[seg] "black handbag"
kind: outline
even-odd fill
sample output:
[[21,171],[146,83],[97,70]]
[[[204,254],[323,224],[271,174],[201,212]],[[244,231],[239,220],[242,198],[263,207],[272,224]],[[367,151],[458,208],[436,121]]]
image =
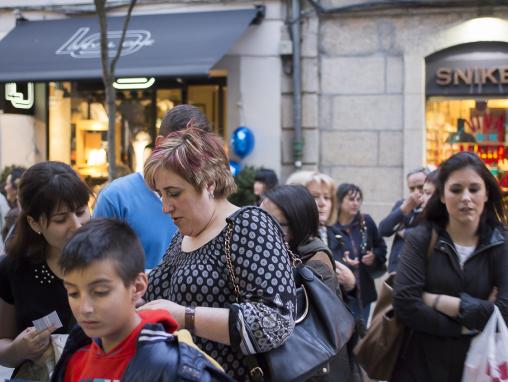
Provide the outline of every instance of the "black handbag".
[[[290,250],[286,242],[287,249],[292,258],[297,296],[295,327],[293,332],[282,346],[267,352],[247,357],[250,379],[254,382],[268,381],[279,382],[296,382],[305,381],[312,377],[328,373],[328,362],[340,351],[350,338],[354,329],[354,321],[353,317],[345,305],[329,287],[321,281],[320,277],[310,268],[304,265]],[[231,248],[232,222],[228,222],[225,247],[228,272],[238,302],[240,292],[234,271],[231,255]]]

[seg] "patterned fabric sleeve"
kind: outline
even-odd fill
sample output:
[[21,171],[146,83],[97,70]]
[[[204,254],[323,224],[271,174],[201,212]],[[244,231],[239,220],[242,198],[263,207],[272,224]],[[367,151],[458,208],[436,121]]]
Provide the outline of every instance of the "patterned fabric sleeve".
[[280,228],[268,214],[257,208],[246,208],[234,220],[233,232],[231,242],[231,254],[235,270],[236,280],[240,290],[239,303],[232,305],[229,318],[231,346],[245,354],[253,354],[268,351],[283,344],[294,328],[294,311],[296,303],[296,294],[290,258],[283,241]]

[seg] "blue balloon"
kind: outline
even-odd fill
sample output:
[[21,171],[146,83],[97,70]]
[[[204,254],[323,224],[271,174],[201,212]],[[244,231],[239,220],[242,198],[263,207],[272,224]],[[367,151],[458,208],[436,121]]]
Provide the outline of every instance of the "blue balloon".
[[254,135],[250,129],[244,126],[239,126],[233,133],[231,140],[231,145],[235,154],[242,159],[251,153],[254,148],[255,142]]
[[229,163],[231,172],[234,177],[236,177],[241,170],[241,164],[235,161],[231,160]]

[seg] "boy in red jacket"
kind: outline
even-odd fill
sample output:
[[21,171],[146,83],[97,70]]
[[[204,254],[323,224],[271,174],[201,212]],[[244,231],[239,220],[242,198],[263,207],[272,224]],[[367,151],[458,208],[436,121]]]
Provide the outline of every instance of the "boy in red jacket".
[[[80,326],[71,332],[62,356],[55,369],[52,381],[78,382],[87,381],[176,381],[178,373],[187,372],[203,376],[204,380],[222,380],[222,373],[198,350],[179,342],[176,336],[169,334],[176,330],[177,322],[164,310],[136,312],[136,303],[145,293],[147,286],[147,277],[144,271],[144,259],[143,250],[133,230],[125,223],[110,219],[95,219],[77,231],[66,245],[59,261],[72,312]],[[187,358],[194,360],[190,366],[181,362]],[[208,378],[210,374],[218,378]]]

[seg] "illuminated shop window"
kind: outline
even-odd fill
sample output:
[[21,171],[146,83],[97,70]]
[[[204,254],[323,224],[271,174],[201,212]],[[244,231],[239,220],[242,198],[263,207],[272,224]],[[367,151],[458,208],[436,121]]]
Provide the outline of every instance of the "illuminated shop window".
[[508,98],[480,99],[455,99],[432,97],[427,100],[426,107],[426,164],[437,166],[454,153],[461,151],[471,151],[477,153],[483,160],[504,188],[508,189],[508,133],[507,129],[508,111]]
[[[226,93],[225,78],[196,80],[166,80],[147,78],[117,79],[116,93],[115,158],[118,177],[134,171],[142,172],[144,162],[151,152],[163,117],[172,108],[183,103],[190,103],[201,109],[209,119],[215,132],[223,136],[226,129],[225,118],[226,110],[224,101]],[[110,156],[107,143],[108,117],[102,81],[75,81],[73,82],[50,82],[48,86],[49,102],[49,121],[48,125],[49,159],[61,161],[72,165],[81,176],[93,187],[99,188],[108,179],[108,160]],[[9,90],[12,98],[20,102],[27,98],[19,95],[12,86]]]

